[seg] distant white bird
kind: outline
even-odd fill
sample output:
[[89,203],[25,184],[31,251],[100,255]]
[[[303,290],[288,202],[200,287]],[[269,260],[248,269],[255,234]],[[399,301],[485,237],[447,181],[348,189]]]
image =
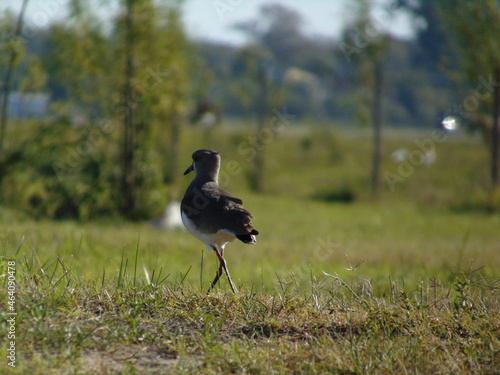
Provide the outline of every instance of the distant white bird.
[[[397,163],[401,163],[404,162],[410,158],[410,162],[412,161],[412,157],[410,152],[406,148],[402,148],[394,151],[391,155],[392,160]],[[418,156],[421,161],[413,162],[419,165],[422,164],[427,165],[431,165],[435,162],[436,158],[436,153],[434,149],[432,149],[425,152],[422,156]],[[421,155],[421,151],[417,149],[411,152],[417,152]]]
[[210,128],[216,124],[217,124],[218,120],[218,118],[216,114],[212,112],[205,112],[201,117],[199,121],[199,124],[200,122],[202,128],[207,129],[205,128]]
[[426,151],[424,155],[424,164],[427,165],[431,165],[435,162],[436,158],[436,152],[432,149],[433,150]]
[[391,155],[391,157],[395,163],[400,163],[404,161],[408,158],[409,153],[407,149],[403,148],[395,150]]
[[157,219],[150,221],[150,224],[155,227],[161,229],[173,230],[183,228],[182,218],[180,212],[180,202],[176,201],[171,201],[165,208],[163,216]]

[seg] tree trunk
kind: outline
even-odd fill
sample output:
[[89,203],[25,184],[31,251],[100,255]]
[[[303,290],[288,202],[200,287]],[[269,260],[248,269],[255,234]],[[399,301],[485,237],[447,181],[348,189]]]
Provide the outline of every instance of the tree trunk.
[[265,126],[268,112],[269,102],[268,96],[269,96],[268,78],[265,67],[262,62],[258,70],[258,79],[260,87],[259,96],[257,99],[257,136],[256,145],[255,168],[253,179],[253,187],[256,192],[263,192],[264,166],[264,153],[265,145],[263,139]]
[[133,80],[135,71],[134,67],[133,54],[134,44],[133,15],[134,0],[127,0],[126,5],[125,32],[125,80],[123,92],[123,96],[125,111],[123,119],[123,138],[121,189],[121,210],[123,214],[131,216],[135,208],[134,157],[134,151],[135,145],[134,138],[134,113],[135,111],[133,99]]
[[14,68],[15,61],[18,55],[18,47],[17,43],[22,31],[22,26],[24,15],[28,0],[23,0],[22,6],[17,20],[14,36],[11,40],[12,50],[9,59],[6,72],[3,88],[3,93],[1,107],[0,130],[0,152],[3,148],[4,134],[7,126],[8,116],[8,104],[11,88],[11,83],[12,75]]
[[494,101],[493,108],[494,116],[492,130],[492,138],[491,161],[491,170],[492,192],[492,197],[491,204],[493,209],[496,208],[498,197],[499,172],[500,136],[500,66],[495,69],[494,75],[495,79],[494,94]]
[[377,59],[374,66],[374,76],[375,80],[374,84],[373,101],[373,110],[372,114],[373,124],[373,151],[372,168],[371,185],[373,198],[377,198],[379,193],[380,175],[381,153],[382,153],[381,146],[382,116],[382,102],[383,80],[383,65],[381,61]]

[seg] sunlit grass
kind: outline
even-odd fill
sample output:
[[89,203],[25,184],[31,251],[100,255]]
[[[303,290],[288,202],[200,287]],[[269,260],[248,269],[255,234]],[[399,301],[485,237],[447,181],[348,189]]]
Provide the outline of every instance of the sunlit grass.
[[[35,229],[30,221],[14,225],[2,244],[5,259],[15,259],[17,274],[17,341],[18,367],[11,373],[194,373],[395,373],[399,372],[442,373],[481,373],[494,371],[498,364],[500,302],[497,291],[498,261],[494,242],[488,243],[490,217],[468,222],[470,233],[480,234],[460,239],[461,226],[455,226],[457,248],[451,257],[449,250],[439,253],[433,243],[446,243],[450,232],[428,231],[426,236],[415,236],[423,224],[397,237],[409,236],[415,243],[388,251],[390,227],[382,225],[387,214],[374,215],[364,206],[333,206],[311,202],[307,207],[311,217],[323,218],[322,212],[337,207],[338,228],[328,235],[365,233],[366,239],[354,241],[343,249],[329,238],[322,242],[335,250],[329,259],[313,260],[325,256],[313,246],[321,241],[308,233],[308,219],[300,230],[290,232],[286,225],[277,226],[275,235],[263,236],[256,247],[233,246],[228,254],[229,264],[241,291],[234,296],[226,285],[207,295],[207,280],[200,282],[200,266],[210,277],[216,266],[207,253],[202,253],[184,232],[163,233],[142,225],[39,223]],[[419,211],[408,207],[403,211],[417,222],[424,222]],[[433,246],[433,253],[420,254],[413,248],[426,243]],[[481,246],[482,258],[472,260],[476,247]],[[465,224],[448,214],[451,223]],[[425,258],[437,263],[426,268]],[[358,230],[342,224],[342,217]],[[5,260],[0,273],[5,274]],[[258,202],[253,196],[248,202]]]
[[[500,259],[496,255],[498,251],[498,230],[500,220],[497,215],[472,214],[466,215],[441,210],[421,209],[411,205],[388,206],[382,203],[342,205],[247,194],[245,203],[255,214],[254,224],[262,232],[255,247],[237,242],[227,245],[226,252],[229,266],[237,284],[244,286],[254,285],[272,290],[275,284],[275,275],[294,273],[300,283],[308,283],[311,271],[315,276],[324,271],[348,275],[352,264],[363,262],[355,271],[360,277],[377,278],[390,274],[394,277],[405,277],[409,280],[437,274],[444,277],[459,270],[485,266],[484,272],[493,274],[500,269]],[[108,277],[118,273],[124,258],[129,265],[137,260],[136,276],[142,279],[148,274],[161,272],[172,280],[190,269],[184,281],[193,286],[200,285],[200,268],[203,260],[204,284],[212,277],[216,267],[215,255],[204,250],[204,246],[183,230],[168,232],[155,229],[148,224],[52,222],[22,221],[5,225],[0,241],[6,257],[12,257],[16,251],[18,257],[25,258],[36,267],[57,264],[57,256],[67,264],[77,264],[79,274],[86,278],[99,278],[104,271]]]

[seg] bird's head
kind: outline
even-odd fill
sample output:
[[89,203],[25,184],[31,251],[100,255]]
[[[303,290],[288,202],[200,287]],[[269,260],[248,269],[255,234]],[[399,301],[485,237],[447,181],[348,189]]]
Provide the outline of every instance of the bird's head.
[[211,178],[217,182],[217,179],[220,167],[220,161],[221,159],[219,154],[217,151],[206,149],[202,149],[195,151],[192,155],[193,163],[188,167],[184,173],[184,176],[194,170],[198,176],[207,176]]

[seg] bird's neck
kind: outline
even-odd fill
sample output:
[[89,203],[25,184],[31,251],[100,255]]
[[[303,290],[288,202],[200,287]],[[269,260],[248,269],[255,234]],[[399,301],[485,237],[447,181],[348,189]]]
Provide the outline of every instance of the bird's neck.
[[218,184],[218,171],[214,173],[209,173],[197,174],[195,181],[203,183],[208,182],[214,182]]

